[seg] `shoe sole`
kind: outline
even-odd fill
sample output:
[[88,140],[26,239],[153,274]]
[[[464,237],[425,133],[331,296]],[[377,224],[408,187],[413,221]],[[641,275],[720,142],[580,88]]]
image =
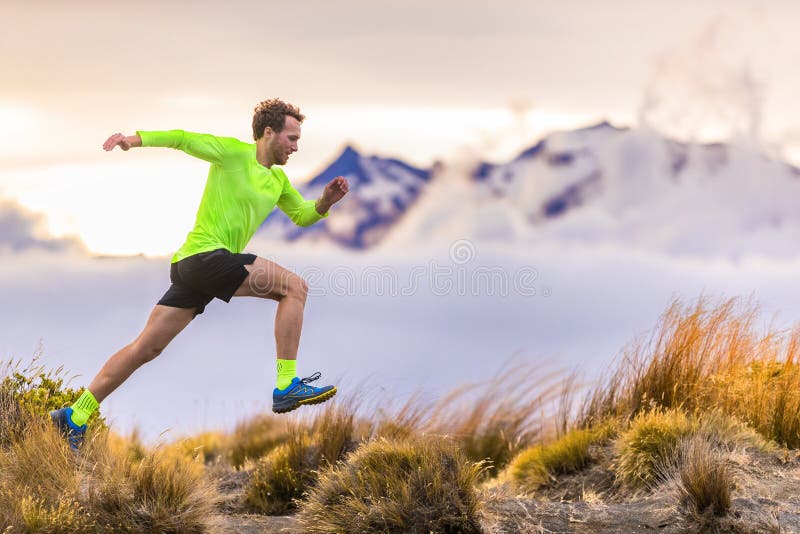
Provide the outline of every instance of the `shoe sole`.
[[315,397],[301,400],[285,408],[277,408],[273,407],[273,413],[286,413],[294,410],[298,408],[302,405],[309,405],[322,403],[330,399],[337,393],[336,387]]

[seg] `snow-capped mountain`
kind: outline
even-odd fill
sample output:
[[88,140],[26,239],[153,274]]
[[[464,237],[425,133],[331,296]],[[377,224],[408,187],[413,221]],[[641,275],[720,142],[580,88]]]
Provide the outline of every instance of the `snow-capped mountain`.
[[351,181],[351,193],[331,218],[308,229],[294,227],[282,213],[271,216],[265,224],[270,234],[279,228],[285,238],[326,237],[349,247],[365,248],[381,243],[387,246],[410,246],[427,240],[469,238],[523,244],[554,240],[560,243],[607,242],[688,255],[737,255],[741,253],[791,255],[800,233],[800,171],[782,161],[765,157],[758,147],[740,144],[706,144],[677,142],[649,129],[621,129],[604,122],[591,127],[551,134],[506,163],[461,162],[439,165],[430,170],[417,169],[398,161],[364,156],[349,147],[333,164],[301,191],[308,199],[318,195],[325,183],[336,175],[344,175]]
[[271,238],[278,237],[291,241],[299,239],[327,239],[351,248],[366,248],[380,241],[391,227],[417,199],[431,177],[431,171],[417,168],[397,160],[362,155],[349,145],[330,166],[299,190],[305,198],[310,199],[319,197],[325,185],[336,176],[344,176],[350,184],[350,192],[343,203],[336,207],[336,216],[323,220],[308,228],[295,226],[286,216],[277,211],[272,213],[259,231]]

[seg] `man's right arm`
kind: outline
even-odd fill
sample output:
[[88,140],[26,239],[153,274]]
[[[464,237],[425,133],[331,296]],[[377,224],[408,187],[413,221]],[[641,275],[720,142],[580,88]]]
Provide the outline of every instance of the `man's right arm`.
[[120,133],[116,133],[108,138],[103,145],[104,150],[109,151],[113,150],[114,147],[119,146],[122,150],[126,151],[133,147],[142,147],[142,138],[137,134],[130,136],[126,136]]
[[107,150],[111,150],[115,146],[119,146],[124,150],[134,147],[142,146],[147,147],[165,147],[180,150],[188,154],[214,164],[223,164],[223,160],[235,153],[241,152],[242,148],[249,145],[235,139],[178,130],[167,130],[165,131],[138,131],[132,136],[125,136],[121,134],[116,134],[110,137],[103,146]]

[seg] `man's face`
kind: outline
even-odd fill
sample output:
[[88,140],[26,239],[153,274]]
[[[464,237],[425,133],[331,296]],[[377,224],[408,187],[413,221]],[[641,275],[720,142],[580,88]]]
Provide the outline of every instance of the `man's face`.
[[301,133],[301,124],[296,118],[286,115],[283,129],[278,133],[273,132],[272,137],[269,143],[269,148],[274,160],[275,164],[280,165],[286,164],[290,155],[298,150],[298,143]]

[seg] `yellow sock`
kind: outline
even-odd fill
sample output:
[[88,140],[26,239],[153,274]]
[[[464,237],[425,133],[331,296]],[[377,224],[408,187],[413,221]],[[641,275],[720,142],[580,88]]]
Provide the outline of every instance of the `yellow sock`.
[[72,422],[79,426],[84,425],[94,411],[98,410],[99,403],[91,392],[86,388],[77,401],[71,406],[73,411],[71,416]]
[[276,387],[281,390],[286,388],[291,383],[293,378],[297,376],[296,371],[296,360],[292,359],[291,360],[278,358],[277,361],[277,376]]

